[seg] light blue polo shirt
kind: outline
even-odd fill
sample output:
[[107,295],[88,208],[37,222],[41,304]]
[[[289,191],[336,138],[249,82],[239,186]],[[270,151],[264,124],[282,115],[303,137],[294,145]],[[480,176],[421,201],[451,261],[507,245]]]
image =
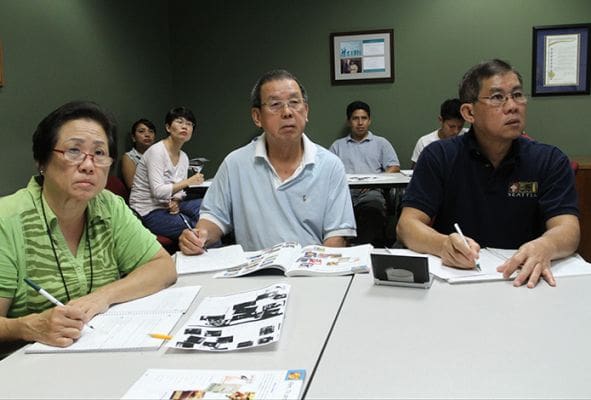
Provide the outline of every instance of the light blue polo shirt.
[[282,182],[268,160],[264,133],[249,144],[232,152],[225,158],[204,198],[199,216],[216,224],[225,234],[233,229],[236,240],[247,251],[263,249],[284,241],[296,241],[303,245],[320,244],[327,238],[335,236],[356,236],[356,226],[343,163],[332,153],[310,141],[304,133],[303,137],[304,152],[301,164],[291,177]]
[[368,132],[368,135],[360,142],[356,141],[349,135],[343,138],[337,140],[331,145],[330,150],[340,158],[345,166],[346,172],[350,174],[357,174],[380,173],[384,172],[388,167],[400,165],[396,152],[390,142],[386,139]]

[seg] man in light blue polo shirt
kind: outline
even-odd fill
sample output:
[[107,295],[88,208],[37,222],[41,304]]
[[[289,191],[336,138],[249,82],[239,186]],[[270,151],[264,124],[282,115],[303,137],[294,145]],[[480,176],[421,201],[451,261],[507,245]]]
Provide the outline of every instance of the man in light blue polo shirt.
[[307,96],[304,88],[291,73],[283,70],[269,71],[259,79],[251,94],[251,115],[256,126],[263,129],[263,134],[247,145],[234,151],[227,156],[220,167],[202,203],[199,220],[194,230],[185,230],[179,239],[180,249],[186,254],[201,254],[208,245],[216,242],[225,234],[233,230],[237,242],[246,250],[256,250],[269,247],[282,241],[296,241],[303,245],[318,244],[341,247],[346,246],[346,237],[356,236],[355,221],[344,168],[338,157],[310,141],[304,133],[308,112]]
[[[330,146],[330,151],[336,154],[343,161],[347,173],[354,174],[374,174],[386,172],[397,172],[401,170],[396,152],[388,140],[374,134],[368,130],[371,123],[371,110],[367,103],[360,101],[354,101],[348,105],[346,112],[348,124],[350,128],[350,135],[337,140]],[[386,202],[383,189],[352,189],[351,193],[357,225],[357,243],[370,243],[377,247],[384,247],[385,243]]]

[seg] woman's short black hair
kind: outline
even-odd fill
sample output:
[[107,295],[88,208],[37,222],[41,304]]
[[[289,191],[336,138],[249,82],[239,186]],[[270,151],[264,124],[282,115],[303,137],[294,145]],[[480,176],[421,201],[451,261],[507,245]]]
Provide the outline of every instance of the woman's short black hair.
[[145,118],[141,118],[133,123],[133,124],[130,131],[130,136],[133,138],[138,125],[143,124],[155,133],[156,133],[156,129],[154,124],[149,120]]
[[58,131],[64,124],[70,121],[80,119],[89,119],[99,124],[105,131],[108,141],[109,154],[113,159],[117,159],[117,128],[113,117],[101,108],[98,104],[88,101],[72,101],[61,106],[45,117],[39,124],[33,134],[33,156],[39,167],[46,165],[49,160],[58,141]]
[[168,111],[165,118],[165,125],[171,125],[173,121],[178,118],[183,118],[191,122],[196,126],[196,119],[192,111],[186,107],[183,106],[179,107],[175,107]]

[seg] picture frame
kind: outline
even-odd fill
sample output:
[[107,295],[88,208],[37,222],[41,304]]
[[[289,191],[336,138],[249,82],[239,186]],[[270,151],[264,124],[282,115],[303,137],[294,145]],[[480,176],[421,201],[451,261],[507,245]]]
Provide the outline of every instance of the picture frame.
[[570,25],[540,26],[533,26],[532,57],[532,96],[583,95],[590,95],[590,78],[591,66],[589,59],[591,48],[590,34],[591,24],[572,24]]
[[347,84],[390,83],[394,82],[394,29],[379,29],[375,30],[330,33],[330,41],[331,83],[334,85]]

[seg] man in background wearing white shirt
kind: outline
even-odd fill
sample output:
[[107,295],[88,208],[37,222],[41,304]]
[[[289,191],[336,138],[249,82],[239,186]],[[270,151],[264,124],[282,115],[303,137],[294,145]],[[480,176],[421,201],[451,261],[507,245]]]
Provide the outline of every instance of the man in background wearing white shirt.
[[440,128],[428,134],[421,137],[417,142],[411,157],[411,167],[414,168],[421,152],[428,145],[438,140],[457,136],[462,130],[465,122],[460,112],[461,103],[459,99],[455,98],[445,100],[441,105],[438,119],[440,123]]

